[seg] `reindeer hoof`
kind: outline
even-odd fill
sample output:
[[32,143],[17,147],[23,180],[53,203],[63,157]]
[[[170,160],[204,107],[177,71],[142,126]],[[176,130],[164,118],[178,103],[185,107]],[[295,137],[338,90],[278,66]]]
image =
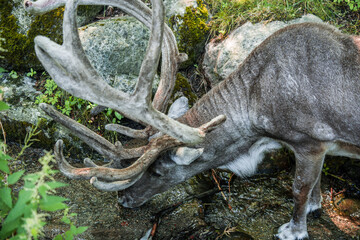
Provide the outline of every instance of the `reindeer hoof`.
[[[285,224],[280,227],[277,234],[273,237],[276,239],[281,240],[307,240],[309,239],[307,231],[299,229],[299,227],[295,226],[293,222],[292,221],[290,222]],[[305,228],[306,230],[306,225]]]

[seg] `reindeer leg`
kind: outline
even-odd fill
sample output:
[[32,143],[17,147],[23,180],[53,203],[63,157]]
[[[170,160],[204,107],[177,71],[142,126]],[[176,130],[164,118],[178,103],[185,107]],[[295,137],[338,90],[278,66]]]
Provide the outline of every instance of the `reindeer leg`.
[[321,192],[321,171],[318,178],[318,179],[311,193],[311,196],[308,203],[307,210],[307,214],[312,213],[312,214],[315,218],[319,218],[321,214],[321,203],[322,199]]
[[[279,228],[278,233],[276,237],[282,240],[299,240],[308,238],[306,218],[309,209],[314,200],[318,204],[319,187],[321,170],[325,154],[325,148],[320,142],[311,146],[302,146],[294,149],[296,160],[296,170],[293,188],[293,193],[295,205],[294,204],[293,216],[290,222],[285,224]],[[314,196],[314,198],[310,197]]]

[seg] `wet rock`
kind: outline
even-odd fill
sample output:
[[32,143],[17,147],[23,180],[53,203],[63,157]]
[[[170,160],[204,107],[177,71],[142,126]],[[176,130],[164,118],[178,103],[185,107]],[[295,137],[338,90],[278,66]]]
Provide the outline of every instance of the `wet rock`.
[[280,29],[292,24],[307,22],[322,22],[322,20],[314,15],[308,14],[301,18],[286,22],[275,21],[267,24],[261,23],[253,24],[248,22],[236,29],[222,42],[211,41],[206,47],[206,51],[203,62],[203,66],[205,74],[213,86],[227,77],[240,65],[251,52],[254,49],[262,42],[273,33]]
[[[158,236],[162,236],[162,238],[166,237],[168,239],[175,238],[179,239],[179,232],[181,232],[184,239],[200,229],[207,226],[206,222],[204,220],[201,216],[203,209],[202,202],[196,199],[185,203],[181,205],[166,215],[162,217],[158,228],[156,233]],[[181,221],[178,220],[181,219]]]
[[[214,195],[213,202],[219,203],[210,205],[206,210],[206,222],[210,223],[221,232],[231,227],[236,227],[237,231],[247,232],[253,239],[271,239],[271,235],[278,221],[284,223],[290,219],[292,204],[292,198],[289,196],[287,188],[283,189],[282,186],[290,186],[291,192],[291,179],[285,175],[283,178],[269,177],[255,177],[249,180],[236,179],[231,185],[230,193],[224,189],[224,192],[229,200],[225,202],[221,193]],[[276,219],[273,218],[276,214]]]

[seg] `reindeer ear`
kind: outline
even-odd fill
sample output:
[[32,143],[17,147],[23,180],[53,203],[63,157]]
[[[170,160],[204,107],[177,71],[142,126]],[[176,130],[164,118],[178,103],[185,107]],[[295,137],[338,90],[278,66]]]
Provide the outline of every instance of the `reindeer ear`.
[[188,103],[188,99],[187,98],[183,96],[183,97],[178,98],[171,106],[168,113],[168,116],[173,119],[176,119],[184,115],[189,109]]
[[188,165],[190,164],[199,157],[200,157],[204,150],[203,148],[195,149],[196,148],[183,147],[179,147],[170,154],[170,158],[177,164],[180,165]]

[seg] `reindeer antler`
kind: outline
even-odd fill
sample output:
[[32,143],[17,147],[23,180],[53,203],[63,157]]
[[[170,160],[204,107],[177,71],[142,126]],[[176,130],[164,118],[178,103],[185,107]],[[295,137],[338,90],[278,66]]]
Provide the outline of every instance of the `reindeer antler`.
[[[65,4],[65,9],[63,27],[63,45],[59,45],[45,37],[39,36],[35,38],[35,48],[38,58],[57,84],[73,95],[113,109],[136,121],[148,124],[166,134],[150,141],[149,145],[134,149],[124,149],[118,141],[115,145],[43,103],[40,107],[55,120],[72,130],[76,135],[100,153],[116,161],[128,158],[140,157],[133,165],[124,169],[117,169],[96,166],[87,159],[86,163],[92,167],[78,169],[70,166],[63,157],[61,140],[55,146],[55,155],[59,163],[60,170],[67,176],[74,178],[90,178],[95,177],[91,181],[94,185],[105,190],[114,189],[121,189],[129,186],[136,181],[161,152],[175,147],[199,143],[203,141],[208,131],[225,121],[225,116],[220,116],[198,128],[193,128],[183,124],[161,113],[165,108],[174,85],[177,68],[177,64],[181,57],[177,49],[174,35],[168,27],[164,27],[164,8],[161,0],[152,0],[153,9],[151,18],[151,12],[141,1],[133,0],[126,0],[122,1],[108,0],[97,1],[93,0],[40,0],[34,3],[27,0],[23,3],[30,12],[44,12]],[[134,16],[146,25],[151,27],[151,34],[147,50],[141,67],[137,84],[133,93],[127,93],[114,89],[105,82],[91,65],[84,52],[78,34],[75,20],[77,4],[92,4],[96,5],[103,4],[117,6]],[[153,104],[151,104],[151,88],[161,53],[162,43],[164,47],[161,80]],[[106,127],[131,135],[144,137],[148,136],[148,131],[137,131],[114,125]],[[96,178],[114,182],[110,184],[98,181]]]
[[[124,114],[134,120],[143,122],[184,142],[193,144],[203,141],[204,135],[196,129],[180,123],[168,117],[155,109],[151,104],[151,87],[156,71],[160,55],[164,29],[164,14],[162,1],[158,0],[153,2],[153,16],[151,34],[147,51],[141,67],[138,81],[134,92],[130,94],[114,89],[105,82],[91,65],[84,52],[77,31],[75,18],[76,14],[76,9],[78,1],[67,1],[64,16],[63,32],[64,42],[61,46],[53,42],[49,39],[41,36],[35,37],[35,48],[39,59],[57,84],[62,88],[77,97],[91,101],[100,105],[109,107]],[[136,1],[126,1],[131,3]]]
[[[72,179],[87,179],[91,178],[91,183],[99,189],[107,191],[118,191],[130,186],[138,180],[146,169],[155,161],[158,155],[162,152],[176,147],[185,146],[186,144],[168,135],[164,135],[157,138],[151,139],[144,152],[141,157],[130,166],[122,169],[117,169],[98,166],[92,163],[90,159],[85,159],[85,165],[90,166],[86,168],[73,168],[65,159],[62,152],[63,142],[60,140],[56,143],[54,153],[55,151],[55,156],[58,162],[60,171],[66,176]],[[219,125],[225,121],[226,117],[222,115],[215,118],[209,122],[197,128],[205,134],[212,131]],[[102,182],[97,180],[98,178],[109,182]]]

